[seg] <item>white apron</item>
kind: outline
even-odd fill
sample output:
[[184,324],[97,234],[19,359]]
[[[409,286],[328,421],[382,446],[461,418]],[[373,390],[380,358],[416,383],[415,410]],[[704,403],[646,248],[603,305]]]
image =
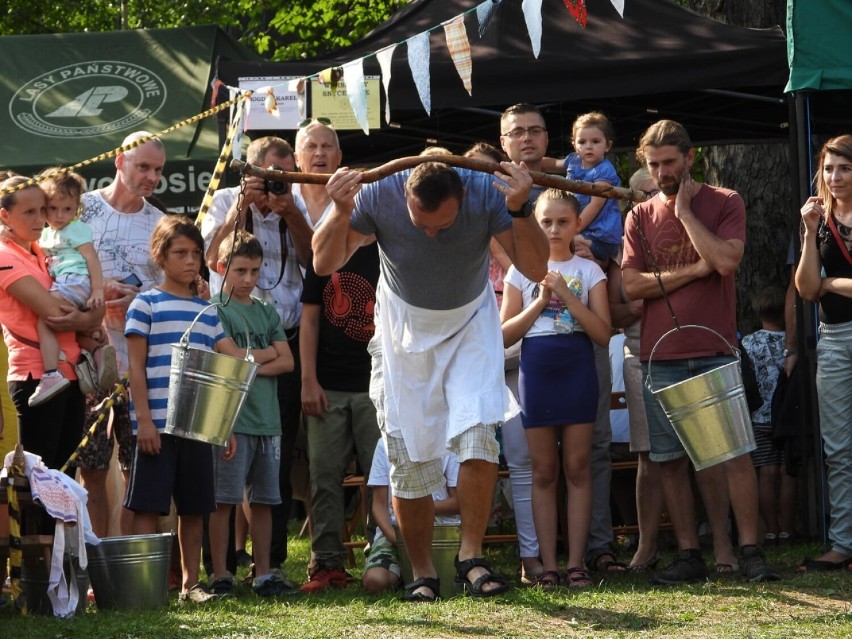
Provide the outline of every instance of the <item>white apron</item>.
[[442,457],[447,453],[449,441],[475,425],[501,422],[518,413],[518,406],[505,384],[502,336],[495,296],[489,285],[478,298],[459,308],[447,310],[424,309],[410,305],[394,294],[381,280],[377,289],[375,345],[381,345],[382,374],[384,385],[384,419],[386,433],[403,437],[411,461],[426,461]]

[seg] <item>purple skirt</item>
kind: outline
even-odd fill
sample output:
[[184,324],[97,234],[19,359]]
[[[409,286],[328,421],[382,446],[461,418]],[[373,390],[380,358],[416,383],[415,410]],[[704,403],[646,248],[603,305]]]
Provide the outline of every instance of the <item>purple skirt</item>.
[[519,400],[521,407],[521,419],[524,428],[530,428],[594,422],[596,418],[599,390],[592,342],[585,333],[577,332],[569,335],[561,334],[524,338],[521,348],[519,383]]

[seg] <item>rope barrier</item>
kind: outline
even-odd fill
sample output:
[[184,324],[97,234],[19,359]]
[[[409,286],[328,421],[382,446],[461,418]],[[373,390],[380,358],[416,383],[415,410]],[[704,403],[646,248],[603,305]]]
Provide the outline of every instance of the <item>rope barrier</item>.
[[237,103],[241,104],[250,97],[251,92],[246,92],[203,112],[179,122],[157,133],[141,138],[130,143],[100,154],[67,167],[61,167],[38,178],[30,178],[16,185],[0,189],[0,194],[10,194],[37,184],[45,179],[73,171],[100,161],[114,157],[119,154],[133,149],[146,143],[159,138],[187,125],[192,124],[217,113]]
[[19,483],[25,479],[25,461],[23,447],[17,443],[11,467],[8,474],[7,496],[9,515],[9,555],[11,594],[12,601],[23,615],[27,614],[26,600],[23,594],[21,583],[22,549],[21,530],[21,515],[18,497]]

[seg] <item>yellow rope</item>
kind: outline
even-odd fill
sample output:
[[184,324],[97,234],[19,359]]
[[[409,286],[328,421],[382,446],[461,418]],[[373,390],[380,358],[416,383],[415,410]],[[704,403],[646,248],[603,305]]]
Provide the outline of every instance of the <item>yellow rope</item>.
[[90,439],[95,433],[99,425],[104,422],[110,410],[115,403],[119,395],[125,392],[129,379],[129,375],[125,375],[115,386],[112,392],[101,405],[98,410],[96,418],[73,453],[60,469],[60,472],[66,472],[69,467],[75,463],[80,454],[88,444]]
[[10,551],[9,556],[11,592],[12,601],[20,610],[23,615],[27,614],[26,600],[23,596],[21,585],[22,546],[21,539],[21,517],[18,496],[19,487],[14,485],[25,477],[25,460],[22,447],[19,443],[16,447],[8,478],[7,494],[9,515],[10,515],[9,526]]
[[[227,136],[216,164],[208,187],[201,204],[196,220],[196,225],[200,227],[203,219],[209,209],[213,199],[214,193],[217,189],[223,173],[226,168],[227,159],[231,151],[233,139],[240,125],[243,109],[246,102],[241,100],[237,105]],[[252,92],[248,92],[249,97]]]
[[7,194],[16,192],[34,185],[45,179],[81,168],[103,160],[108,159],[168,134],[179,128],[183,127],[215,114],[236,103],[242,104],[252,93],[246,92],[226,102],[220,104],[213,108],[179,122],[157,133],[139,139],[129,144],[122,146],[67,167],[62,167],[38,178],[30,178],[18,184],[0,189],[0,194]]

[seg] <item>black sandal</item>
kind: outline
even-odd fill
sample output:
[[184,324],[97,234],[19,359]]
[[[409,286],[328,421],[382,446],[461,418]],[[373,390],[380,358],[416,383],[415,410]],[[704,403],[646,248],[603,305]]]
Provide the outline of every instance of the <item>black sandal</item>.
[[[422,577],[404,586],[405,593],[401,598],[402,601],[417,603],[430,603],[435,602],[440,595],[440,582],[438,578],[426,577]],[[429,588],[434,594],[430,596],[420,592],[414,592],[421,587]]]
[[630,568],[624,563],[616,560],[614,553],[609,548],[605,547],[590,551],[587,555],[585,562],[587,567],[590,572],[616,573],[627,572]]
[[[492,572],[491,568],[487,562],[481,557],[473,558],[462,561],[456,556],[454,561],[456,572],[455,583],[464,587],[465,590],[473,596],[480,597],[490,597],[505,592],[509,589],[509,584],[505,578]],[[483,567],[487,572],[472,582],[468,579],[467,575],[469,571],[477,567]],[[488,590],[484,590],[483,586],[489,582],[498,584],[495,588]]]

